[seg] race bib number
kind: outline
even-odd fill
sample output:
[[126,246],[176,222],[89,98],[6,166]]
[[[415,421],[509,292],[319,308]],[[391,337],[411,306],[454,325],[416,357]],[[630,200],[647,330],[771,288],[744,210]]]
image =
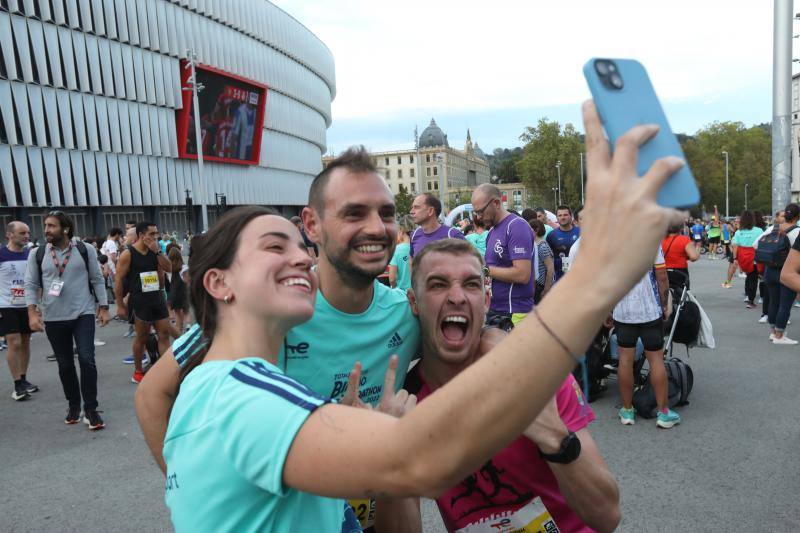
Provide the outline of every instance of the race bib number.
[[160,289],[158,274],[157,272],[141,272],[140,275],[141,284],[142,288],[142,292],[150,292],[159,291]]
[[456,531],[456,533],[558,533],[560,530],[539,496],[518,510],[494,519],[484,519],[480,523],[472,524]]
[[17,305],[25,302],[25,291],[24,287],[11,287],[10,301],[12,305]]
[[56,297],[60,296],[64,285],[64,282],[60,280],[54,280],[51,285],[48,291],[48,295]]
[[376,504],[376,501],[371,499],[352,499],[347,501],[352,508],[362,528],[365,529],[374,525]]
[[569,258],[565,256],[565,257],[562,258],[562,271],[563,273],[567,273],[570,269],[570,265]]

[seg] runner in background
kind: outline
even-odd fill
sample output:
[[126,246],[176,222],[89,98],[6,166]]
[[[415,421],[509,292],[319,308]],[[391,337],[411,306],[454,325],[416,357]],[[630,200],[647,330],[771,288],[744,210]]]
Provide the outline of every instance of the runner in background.
[[[739,230],[733,235],[732,244],[732,252],[735,263],[742,272],[746,274],[745,287],[745,294],[748,308],[756,308],[755,299],[758,282],[759,274],[755,264],[755,253],[754,244],[764,231],[761,228],[754,225],[754,217],[752,211],[746,210],[740,215]],[[758,322],[767,323],[767,314],[765,313],[762,318],[764,318]]]
[[[666,237],[662,240],[661,247],[665,261],[665,265],[668,270],[668,277],[671,285],[683,286],[685,282],[687,288],[690,288],[688,262],[693,262],[699,260],[699,253],[694,245],[688,237],[681,234],[681,225],[674,225],[668,229]],[[672,274],[672,270],[685,274],[685,279],[681,276],[677,274]]]
[[390,287],[394,288],[398,288],[404,291],[411,287],[411,277],[409,261],[410,253],[410,233],[414,230],[413,222],[409,216],[403,216],[399,222],[397,236],[397,245],[388,266],[388,271]]
[[37,392],[39,387],[27,381],[27,373],[30,357],[30,339],[31,333],[26,306],[25,291],[25,276],[29,251],[28,246],[31,231],[27,225],[19,221],[13,221],[6,226],[6,244],[0,248],[0,335],[5,336],[8,350],[6,356],[14,387],[12,398],[17,401],[29,399],[31,393]]
[[551,249],[554,255],[555,277],[554,281],[558,281],[569,269],[569,255],[570,249],[574,243],[580,236],[580,228],[573,226],[572,211],[570,207],[565,205],[561,205],[557,209],[556,215],[558,220],[559,227],[553,230],[546,238],[547,242]]

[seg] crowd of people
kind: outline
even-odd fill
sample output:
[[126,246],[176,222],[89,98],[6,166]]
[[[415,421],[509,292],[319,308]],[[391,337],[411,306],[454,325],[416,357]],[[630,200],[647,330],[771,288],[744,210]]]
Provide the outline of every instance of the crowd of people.
[[[434,194],[417,195],[408,216],[397,216],[393,197],[364,147],[352,148],[334,160],[313,180],[302,216],[289,221],[265,206],[229,210],[208,232],[191,238],[188,255],[148,220],[109,229],[106,239],[76,240],[72,219],[56,210],[44,220],[45,245],[30,249],[30,229],[20,221],[9,224],[0,256],[0,329],[6,338],[15,399],[25,399],[38,390],[27,378],[31,332],[44,331],[53,349],[68,406],[66,424],[84,420],[91,430],[106,427],[98,412],[94,332],[112,320],[108,302],[116,302],[116,318],[131,324],[136,412],[145,440],[166,478],[166,502],[177,531],[421,531],[419,496],[434,497],[448,531],[490,531],[498,523],[521,530],[612,531],[621,519],[619,488],[589,430],[595,415],[573,373],[603,323],[614,328],[619,349],[620,424],[635,425],[633,363],[638,343],[643,345],[657,405],[656,426],[669,429],[682,421],[670,407],[664,358],[664,323],[670,311],[667,292],[673,274],[690,284],[688,263],[723,245],[730,263],[723,286],[729,286],[738,268],[745,276],[746,307],[753,307],[759,285],[774,344],[796,344],[783,333],[800,283],[800,243],[795,238],[800,208],[792,203],[769,225],[748,210],[734,220],[685,221],[681,213],[655,204],[659,186],[684,163],[668,157],[641,178],[635,172],[635,150],[610,151],[593,105],[583,108],[587,135],[587,205],[581,210],[559,205],[552,221],[544,209],[510,212],[494,184],[479,185],[472,194],[470,215],[451,227],[441,222],[442,204]],[[633,148],[651,138],[656,129],[642,125],[624,138]],[[73,361],[73,341],[77,348],[80,380]]]

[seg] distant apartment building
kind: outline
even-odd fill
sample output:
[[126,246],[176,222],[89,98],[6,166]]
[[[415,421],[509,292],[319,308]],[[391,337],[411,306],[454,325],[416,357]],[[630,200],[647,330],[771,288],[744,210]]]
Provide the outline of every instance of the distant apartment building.
[[[482,183],[488,183],[490,179],[489,166],[485,156],[477,143],[473,143],[469,129],[463,151],[449,146],[447,136],[432,118],[429,125],[420,135],[417,144],[418,148],[411,148],[406,150],[375,152],[371,154],[378,171],[384,178],[394,194],[399,193],[401,185],[410,193],[430,192],[436,194],[446,205],[458,190],[471,189]],[[327,165],[335,156],[324,156],[322,165]]]

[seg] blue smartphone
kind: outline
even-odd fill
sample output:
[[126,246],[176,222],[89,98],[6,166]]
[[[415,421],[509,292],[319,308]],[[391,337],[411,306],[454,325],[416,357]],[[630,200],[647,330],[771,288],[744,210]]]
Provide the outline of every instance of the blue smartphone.
[[[655,124],[661,126],[658,134],[639,148],[637,168],[639,175],[644,175],[656,160],[668,156],[676,156],[686,160],[680,145],[671,129],[645,69],[638,61],[626,59],[593,58],[585,64],[583,70],[604,128],[613,149],[618,138],[634,126],[645,124]],[[660,191],[657,200],[661,206],[676,208],[686,208],[696,205],[701,197],[688,163],[669,178]]]

